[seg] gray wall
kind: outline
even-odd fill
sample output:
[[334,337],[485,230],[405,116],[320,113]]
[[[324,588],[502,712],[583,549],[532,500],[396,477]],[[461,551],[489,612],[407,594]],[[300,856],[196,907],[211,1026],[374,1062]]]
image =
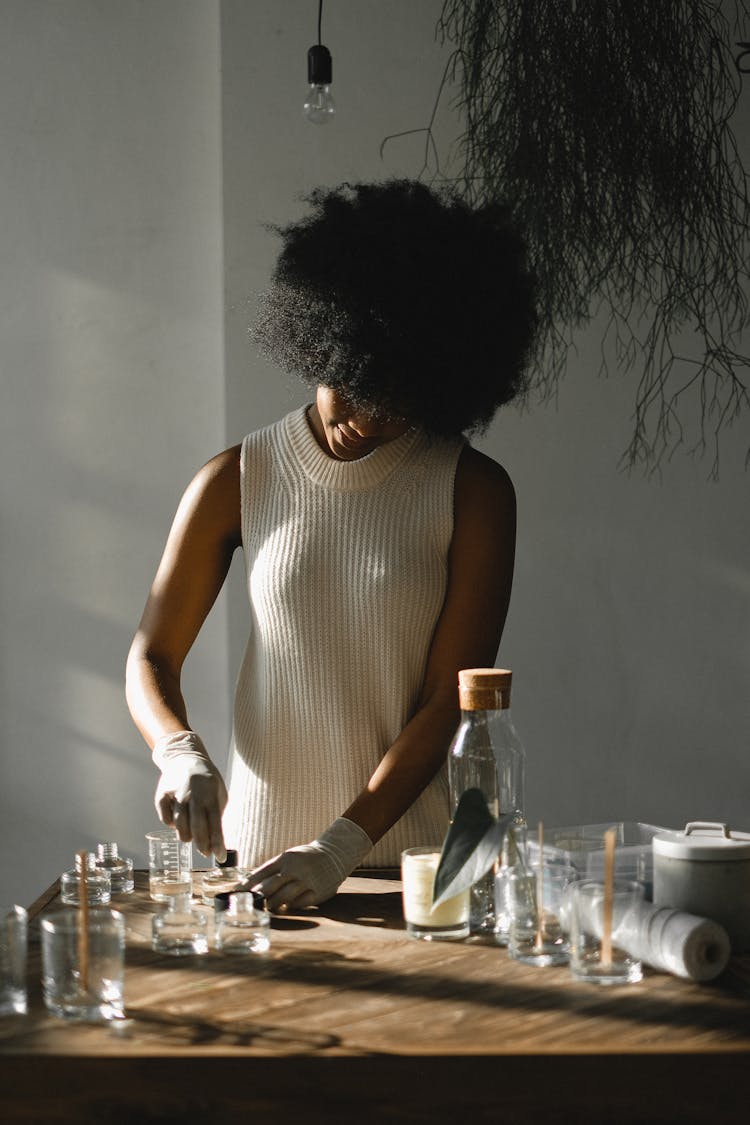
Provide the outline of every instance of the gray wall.
[[[73,850],[110,837],[140,859],[143,833],[153,824],[153,768],[124,708],[123,661],[179,495],[190,476],[212,453],[305,400],[305,392],[254,354],[246,336],[255,297],[267,282],[276,240],[262,225],[299,214],[298,194],[320,183],[420,172],[423,137],[402,138],[378,153],[383,136],[427,122],[446,55],[433,36],[440,0],[327,0],[323,38],[333,50],[337,120],[317,130],[301,119],[307,47],[315,40],[317,6],[310,0],[150,0],[6,0],[0,14],[0,126],[5,158],[0,188],[0,228],[3,240],[0,446],[2,674],[0,678],[2,773],[0,840],[24,865],[4,865],[0,897],[29,901],[70,861]],[[707,481],[710,465],[678,454],[655,482],[620,473],[617,460],[628,439],[635,378],[600,380],[597,336],[585,334],[555,406],[502,412],[480,445],[510,469],[519,498],[519,545],[514,594],[499,661],[515,670],[514,716],[528,748],[528,816],[559,824],[619,817],[674,824],[693,816],[719,818],[750,829],[747,793],[749,633],[747,419],[726,437],[719,485]],[[238,558],[228,586],[187,664],[189,713],[221,762],[226,758],[230,695],[246,622]],[[444,113],[438,134],[447,147],[453,124]],[[747,154],[747,92],[739,125]]]
[[[194,470],[224,443],[219,22],[214,0],[64,0],[5,0],[0,10],[0,229],[2,238],[0,468],[2,670],[0,674],[2,765],[0,828],[5,862],[0,897],[29,901],[72,861],[73,850],[112,838],[131,854],[143,854],[143,833],[158,823],[153,806],[153,767],[126,710],[123,692],[124,661],[179,495]],[[218,612],[189,662],[190,695],[210,739],[226,742],[226,611]]]

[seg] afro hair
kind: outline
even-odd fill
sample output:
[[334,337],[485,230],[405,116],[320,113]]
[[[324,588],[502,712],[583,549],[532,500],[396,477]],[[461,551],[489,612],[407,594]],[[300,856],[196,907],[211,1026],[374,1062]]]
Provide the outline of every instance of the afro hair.
[[299,221],[274,229],[282,238],[282,249],[253,334],[260,347],[274,361],[312,386],[325,385],[337,391],[356,409],[401,418],[441,437],[484,430],[499,407],[526,391],[526,368],[536,328],[532,280],[527,268],[525,246],[511,224],[508,209],[497,204],[473,209],[452,195],[407,179],[315,190],[305,197],[311,212]]

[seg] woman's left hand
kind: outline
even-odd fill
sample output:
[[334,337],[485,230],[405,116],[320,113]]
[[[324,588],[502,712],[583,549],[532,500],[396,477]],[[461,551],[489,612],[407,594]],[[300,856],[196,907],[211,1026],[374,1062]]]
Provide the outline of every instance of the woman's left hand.
[[351,820],[340,817],[314,841],[289,849],[249,873],[245,884],[264,893],[271,912],[293,907],[299,909],[319,904],[333,897],[343,881],[359,864],[372,847],[372,842],[364,830]]

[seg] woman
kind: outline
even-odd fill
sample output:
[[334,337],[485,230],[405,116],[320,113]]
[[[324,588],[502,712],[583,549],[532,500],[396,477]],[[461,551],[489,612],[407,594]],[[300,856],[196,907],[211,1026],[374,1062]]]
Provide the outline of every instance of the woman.
[[[534,327],[532,292],[521,243],[502,208],[470,209],[458,200],[408,180],[315,191],[307,217],[278,231],[284,243],[255,337],[272,357],[316,388],[314,401],[220,454],[197,473],[180,504],[128,661],[127,702],[161,772],[155,800],[161,818],[205,853],[223,858],[226,839],[274,909],[314,905],[330,897],[356,865],[397,865],[402,847],[441,840],[449,818],[444,760],[457,720],[457,672],[462,667],[494,664],[511,592],[515,537],[515,496],[509,477],[499,465],[467,444],[464,435],[485,427],[499,406],[520,394]],[[224,581],[236,548],[244,551],[251,611],[251,634],[236,690],[229,792],[198,735],[191,730],[179,680],[183,662]]]

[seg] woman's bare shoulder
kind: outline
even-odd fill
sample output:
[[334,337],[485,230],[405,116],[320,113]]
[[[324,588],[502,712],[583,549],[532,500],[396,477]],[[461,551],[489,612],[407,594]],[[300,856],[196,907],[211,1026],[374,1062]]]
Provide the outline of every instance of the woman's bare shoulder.
[[240,462],[241,446],[237,445],[224,450],[213,457],[198,470],[185,491],[180,507],[184,516],[191,521],[198,521],[207,531],[209,527],[223,538],[239,544],[241,537],[240,501]]
[[457,467],[455,488],[457,506],[463,503],[470,504],[472,500],[481,503],[489,503],[511,509],[515,509],[515,490],[511,479],[505,468],[495,460],[468,444],[462,450]]
[[241,445],[236,445],[222,451],[214,456],[200,468],[189,485],[187,491],[194,489],[197,493],[202,493],[208,490],[218,496],[222,491],[231,491],[234,487],[239,488]]

